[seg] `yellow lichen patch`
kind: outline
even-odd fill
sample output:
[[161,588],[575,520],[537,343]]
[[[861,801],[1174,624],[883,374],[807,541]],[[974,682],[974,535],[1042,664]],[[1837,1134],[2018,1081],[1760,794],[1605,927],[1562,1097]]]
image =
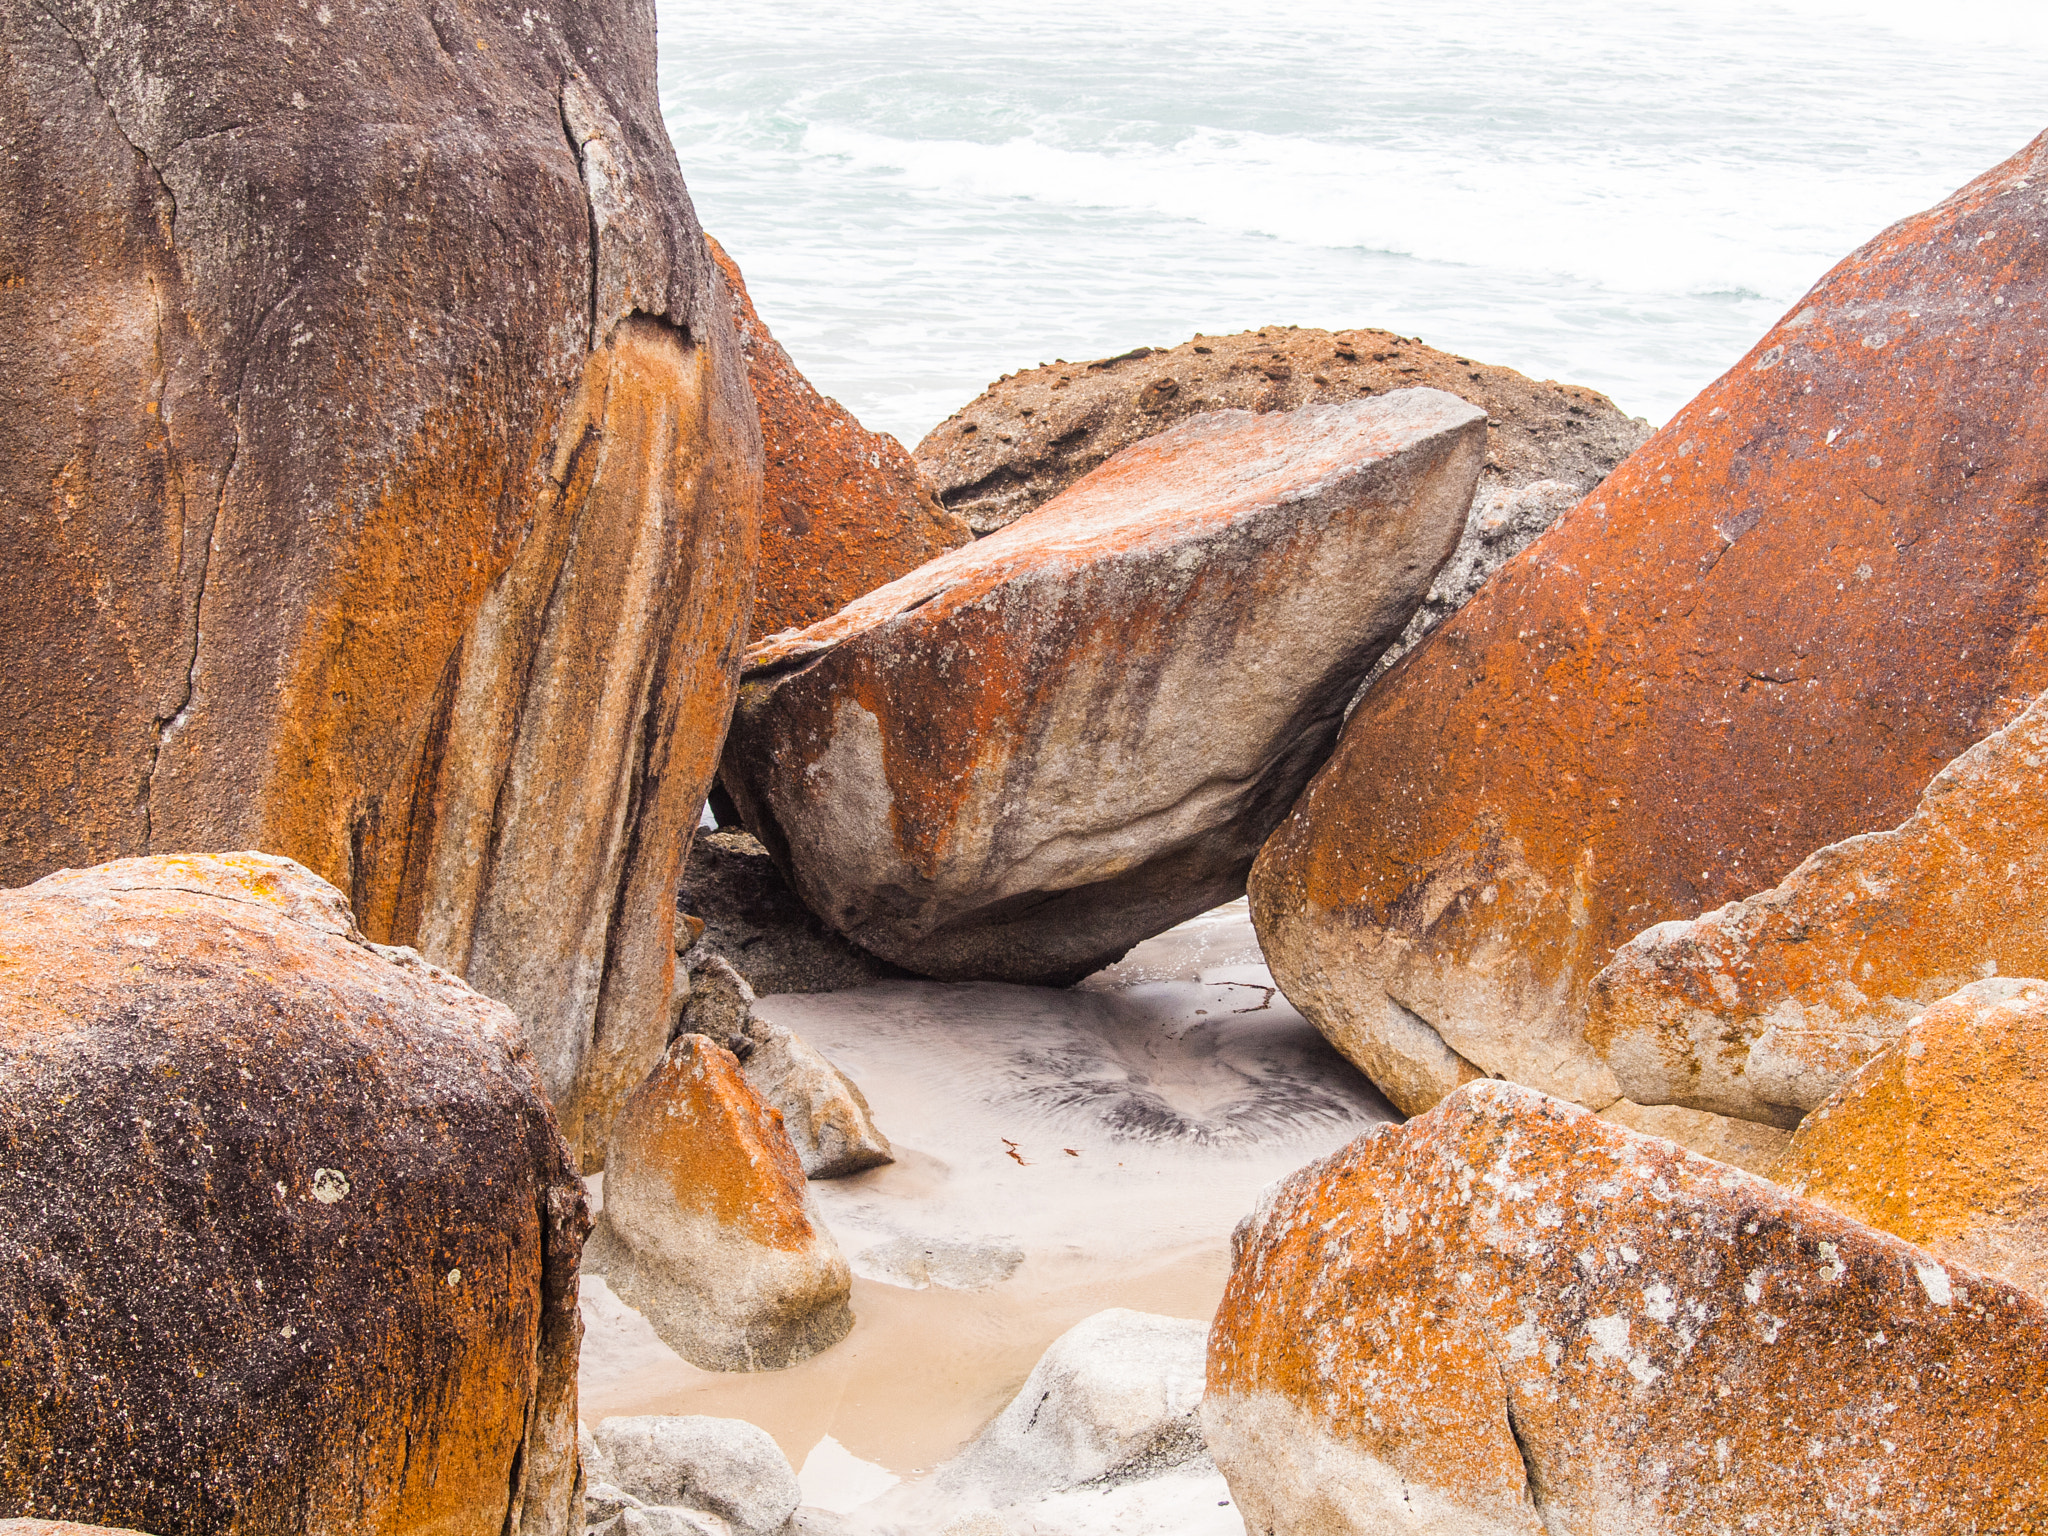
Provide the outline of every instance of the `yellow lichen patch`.
[[1774,1173],[1778,1181],[1815,1201],[1963,1264],[1993,1271],[2040,1294],[2048,1294],[2048,1085],[2048,982],[2022,980],[1978,983],[1930,1007],[1801,1124]]

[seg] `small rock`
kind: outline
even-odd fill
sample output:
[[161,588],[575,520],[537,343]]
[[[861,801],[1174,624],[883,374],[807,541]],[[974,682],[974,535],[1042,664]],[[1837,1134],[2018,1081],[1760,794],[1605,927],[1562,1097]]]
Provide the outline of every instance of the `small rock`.
[[1780,1183],[1816,1202],[1929,1249],[1943,1260],[1993,1273],[2048,1299],[2048,1026],[2048,982],[1999,977],[1973,984],[1930,1007],[1800,1124],[1775,1174]]
[[839,1341],[852,1328],[850,1272],[836,1245],[809,1205],[803,1169],[776,1113],[751,1089],[734,1055],[704,1036],[686,1033],[673,1042],[658,1068],[630,1095],[615,1122],[606,1164],[605,1197],[589,1260],[620,1300],[641,1312],[665,1343],[696,1365],[715,1370],[783,1369]]
[[733,1528],[725,1521],[701,1511],[682,1507],[644,1506],[623,1510],[612,1526],[618,1536],[733,1536]]
[[809,1179],[842,1177],[894,1161],[889,1143],[874,1123],[868,1103],[856,1084],[793,1031],[749,1013],[742,1032],[751,1049],[745,1054],[743,1070],[760,1097],[782,1115],[784,1127]]
[[1075,1325],[1050,1345],[1015,1398],[933,1481],[939,1490],[957,1496],[971,1492],[998,1509],[1082,1485],[1110,1486],[1154,1476],[1205,1455],[1196,1415],[1203,1392],[1206,1327],[1201,1322],[1156,1316],[1118,1308],[1098,1313]]
[[683,1032],[701,1034],[745,1059],[752,1047],[746,1031],[756,997],[748,982],[720,955],[710,954],[691,965],[689,993],[681,1018]]
[[595,1430],[597,1442],[610,1459],[618,1486],[645,1504],[662,1508],[644,1511],[647,1515],[674,1510],[712,1517],[730,1528],[734,1536],[770,1536],[781,1531],[802,1501],[796,1475],[769,1433],[744,1420],[705,1416],[640,1416],[607,1418]]
[[643,1502],[608,1480],[586,1482],[584,1517],[586,1524],[592,1526],[602,1525],[628,1509],[643,1508]]

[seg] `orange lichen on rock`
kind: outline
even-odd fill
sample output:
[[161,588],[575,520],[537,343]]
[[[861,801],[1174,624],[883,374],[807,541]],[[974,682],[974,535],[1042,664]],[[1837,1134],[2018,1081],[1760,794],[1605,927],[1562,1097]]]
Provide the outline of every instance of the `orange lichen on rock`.
[[2048,1299],[2048,1077],[2048,981],[2002,978],[1974,983],[1929,1008],[1800,1124],[1773,1175],[1794,1192],[1924,1247],[1950,1261],[1993,1272]]
[[721,775],[746,819],[814,910],[867,951],[938,977],[1071,982],[1153,933],[1237,895],[1255,850],[1329,746],[1354,688],[1406,622],[1459,535],[1483,450],[1484,416],[1440,391],[1408,391],[1369,401],[1262,416],[1230,411],[1196,418],[1129,448],[1035,512],[856,601],[818,625],[753,647]]
[[752,637],[809,625],[925,562],[971,541],[973,534],[964,519],[941,506],[929,482],[897,438],[863,428],[851,413],[811,385],[759,318],[737,265],[716,240],[707,236],[707,246],[735,299],[739,340],[761,425],[765,464]]
[[1250,1530],[1289,1536],[1582,1532],[1709,1536],[1732,1530],[1944,1536],[2038,1529],[2048,1522],[2048,1308],[2023,1290],[1962,1268],[1750,1176],[1514,1084],[1465,1086],[1424,1117],[1355,1142],[1276,1185],[1246,1226],[1210,1338],[1204,1433]]
[[1591,980],[1633,934],[1772,885],[1818,847],[1901,821],[1934,773],[2048,687],[2048,353],[2042,346],[2048,298],[2048,135],[1935,208],[1892,227],[1835,268],[1760,343],[1374,686],[1351,717],[1337,749],[1265,849],[1251,881],[1253,911],[1269,963],[1290,1000],[1411,1114],[1474,1076],[1505,1076],[1601,1109],[1623,1089],[1583,1036]]
[[574,1528],[580,1485],[576,1452],[577,1264],[587,1221],[580,1182],[509,1011],[407,951],[371,945],[356,932],[342,894],[288,860],[249,855],[129,859],[0,893],[0,1511],[127,1525],[160,1536],[272,1536],[329,1531],[557,1536]]
[[851,1329],[850,1272],[831,1236],[810,1208],[806,1174],[776,1111],[761,1101],[732,1053],[701,1034],[679,1035],[653,1073],[629,1095],[615,1122],[607,1155],[604,1206],[586,1261],[683,1356],[711,1370],[783,1369],[835,1343]]
[[1660,923],[1627,942],[1591,983],[1587,1034],[1630,1098],[1643,1103],[1673,1103],[1789,1127],[1834,1092],[1924,1008],[1981,976],[2048,974],[2048,695],[2008,726],[1972,748],[1935,777],[1912,815],[1894,830],[1860,835],[1816,851],[1774,888],[1686,922]]
[[17,706],[0,723],[0,883],[144,851],[256,847],[291,855],[349,894],[366,933],[415,946],[514,1008],[571,1137],[595,1162],[612,1106],[660,1055],[674,952],[670,899],[728,714],[748,612],[761,448],[729,305],[660,124],[652,12],[609,4],[527,16],[452,0],[433,13],[337,10],[284,49],[262,10],[229,10],[202,28],[151,12],[115,28],[69,2],[0,17],[0,111],[20,151],[0,160],[10,282],[0,283],[0,436],[4,436],[0,648],[18,662]]

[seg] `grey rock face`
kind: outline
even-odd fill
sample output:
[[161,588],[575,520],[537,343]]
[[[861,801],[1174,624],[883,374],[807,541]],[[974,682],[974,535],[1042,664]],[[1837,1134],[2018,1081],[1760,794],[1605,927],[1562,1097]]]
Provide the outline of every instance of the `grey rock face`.
[[[783,1529],[802,1501],[795,1474],[769,1433],[743,1420],[701,1416],[638,1416],[607,1418],[595,1430],[595,1440],[609,1461],[617,1487],[649,1507],[647,1516],[669,1508],[716,1518],[736,1536],[772,1536]],[[660,1527],[647,1525],[650,1536]]]
[[742,1030],[747,1049],[741,1058],[747,1079],[764,1101],[782,1114],[784,1127],[809,1179],[838,1178],[894,1161],[889,1142],[875,1124],[867,1102],[857,1085],[795,1032],[749,1013]]
[[1015,1398],[938,1477],[948,1490],[979,1489],[997,1507],[1084,1485],[1109,1485],[1154,1476],[1205,1454],[1196,1416],[1203,1392],[1207,1327],[1202,1323],[1112,1308],[1083,1320],[1050,1345]]

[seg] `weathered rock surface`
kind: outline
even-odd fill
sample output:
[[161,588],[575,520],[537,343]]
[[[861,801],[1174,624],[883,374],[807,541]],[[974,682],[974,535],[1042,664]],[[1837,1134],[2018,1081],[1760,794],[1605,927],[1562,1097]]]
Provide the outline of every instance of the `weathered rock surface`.
[[807,1177],[812,1179],[841,1177],[893,1161],[888,1141],[875,1125],[867,1101],[856,1084],[792,1030],[754,1015],[755,996],[747,981],[723,957],[708,954],[693,966],[683,1026],[690,1032],[706,1036],[735,1054],[752,1089],[777,1114]]
[[1196,1532],[1227,1498],[1204,1448],[1197,1415],[1204,1384],[1205,1324],[1117,1308],[1085,1318],[1050,1344],[1012,1400],[960,1453],[925,1480],[900,1486],[859,1508],[852,1518],[859,1529],[891,1536],[938,1532],[983,1533],[1072,1531]]
[[942,507],[923,473],[897,438],[864,429],[850,412],[814,388],[759,319],[737,265],[715,239],[707,239],[708,248],[736,302],[740,345],[759,412],[765,457],[759,560],[752,624],[753,638],[822,620],[853,599],[972,539],[966,520]]
[[1205,1327],[1199,1322],[1115,1308],[1088,1317],[1053,1341],[1013,1400],[936,1479],[939,1488],[957,1493],[969,1490],[997,1508],[1065,1489],[1139,1480],[1205,1455],[1196,1416],[1204,1385]]
[[0,1512],[122,1524],[162,1536],[270,1535],[331,1530],[560,1533],[576,1528],[577,1269],[586,1220],[581,1186],[510,1012],[412,954],[364,942],[340,893],[287,859],[248,855],[127,859],[0,893]]
[[654,1072],[630,1095],[615,1122],[607,1158],[603,1208],[585,1263],[626,1303],[643,1314],[665,1343],[696,1365],[715,1370],[764,1370],[788,1367],[839,1341],[852,1328],[850,1272],[835,1243],[808,1205],[804,1172],[777,1115],[754,1094],[733,1054],[701,1035],[681,1035]]
[[1601,1109],[1623,1089],[1583,1036],[1591,980],[1621,945],[1654,922],[1686,918],[1776,882],[1818,847],[1902,821],[1933,774],[2047,687],[2048,401],[2033,385],[2048,278],[2047,138],[1931,210],[1894,226],[1837,267],[1749,353],[1368,692],[1333,755],[1264,850],[1250,889],[1265,954],[1287,995],[1406,1111],[1422,1111],[1463,1080],[1496,1073]]
[[805,631],[753,648],[720,777],[810,908],[864,948],[925,975],[1063,984],[1080,979],[1147,937],[1237,896],[1254,853],[1330,746],[1354,687],[1406,622],[1459,535],[1482,454],[1483,415],[1440,391],[1405,391],[1385,398],[1264,416],[1233,412],[1205,415],[1132,447],[1023,521],[931,563]]
[[659,1058],[673,961],[670,898],[726,720],[749,607],[760,440],[731,316],[658,113],[653,12],[604,2],[541,13],[454,0],[433,7],[224,12],[201,25],[172,0],[55,1],[0,16],[0,115],[12,148],[0,161],[0,554],[10,575],[0,612],[14,695],[0,727],[0,884],[146,851],[256,847],[290,855],[342,888],[371,937],[411,945],[514,1008],[571,1142],[595,1157],[613,1105]]
[[776,1110],[808,1179],[825,1179],[843,1177],[894,1161],[888,1138],[876,1126],[866,1098],[854,1082],[793,1031],[750,1013],[743,1034],[749,1048],[742,1063],[746,1077],[764,1102]]
[[1921,1246],[1947,1261],[1994,1273],[2048,1299],[2048,1047],[2048,981],[2001,978],[1977,982],[1929,1008],[1801,1123],[1774,1175],[1794,1192]]
[[1771,1176],[1790,1141],[1790,1133],[1774,1126],[1670,1105],[1641,1105],[1624,1098],[1599,1111],[1602,1118],[1644,1134],[1664,1137],[1693,1152],[1762,1176]]
[[723,956],[744,977],[758,996],[838,991],[905,976],[909,973],[852,945],[813,914],[793,892],[763,845],[740,827],[698,829],[678,903],[684,913],[696,915],[706,926],[697,948]]
[[738,1536],[769,1536],[782,1531],[802,1500],[796,1476],[771,1435],[745,1420],[694,1415],[615,1417],[598,1424],[593,1436],[607,1460],[612,1482],[623,1491],[655,1509],[672,1508],[713,1516]]
[[689,991],[681,1019],[683,1032],[702,1035],[742,1058],[749,1045],[747,1030],[756,996],[745,978],[721,956],[711,952],[690,955]]
[[1276,326],[1229,336],[1199,336],[1170,350],[1141,347],[1115,358],[1043,367],[1006,376],[927,435],[915,453],[948,508],[963,515],[978,535],[993,532],[1049,500],[1124,448],[1196,414],[1215,410],[1288,411],[1416,387],[1440,388],[1485,410],[1490,433],[1475,508],[1500,494],[1548,479],[1589,490],[1649,435],[1648,423],[1627,417],[1597,391],[1536,381],[1509,369],[1489,366],[1377,329],[1332,332]]
[[1770,890],[1690,920],[1657,924],[1623,945],[1590,986],[1587,1035],[1631,1097],[1790,1126],[1834,1092],[1925,1007],[1983,975],[2048,973],[2048,695],[1934,776],[1912,815],[1893,831],[1860,834],[1815,852]]
[[2048,1307],[2018,1288],[1958,1267],[1769,1184],[1514,1084],[1468,1085],[1429,1114],[1300,1170],[1268,1196],[1241,1251],[1210,1338],[1204,1432],[1252,1531],[1276,1533],[1560,1533],[1692,1536],[1750,1529],[1810,1533],[1956,1533],[2030,1529],[2048,1520]]
[[84,1525],[64,1520],[8,1519],[0,1521],[0,1536],[146,1536],[146,1534],[109,1527]]

